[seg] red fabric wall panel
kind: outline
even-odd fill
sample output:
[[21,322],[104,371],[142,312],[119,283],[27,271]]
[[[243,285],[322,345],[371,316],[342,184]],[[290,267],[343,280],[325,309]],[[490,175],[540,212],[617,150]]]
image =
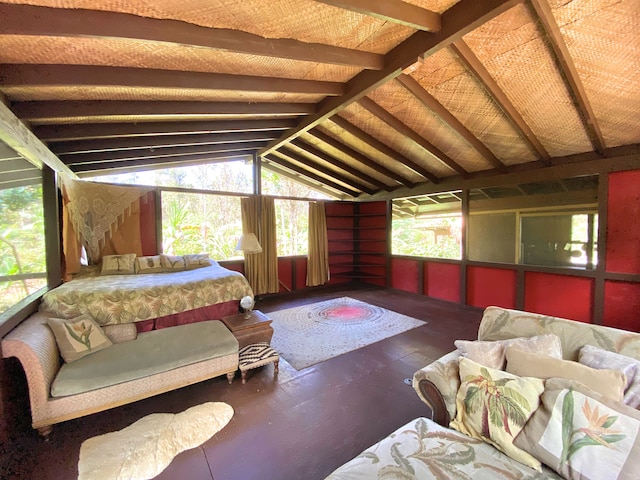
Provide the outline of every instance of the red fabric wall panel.
[[504,269],[471,266],[467,268],[467,304],[482,308],[493,305],[505,308],[516,308],[516,289],[517,275],[516,271]]
[[589,323],[592,321],[592,303],[593,279],[533,272],[527,272],[525,276],[525,306],[524,310],[537,313],[571,319]]
[[460,267],[458,264],[440,263],[431,263],[425,262],[424,267],[424,294],[428,296],[454,302],[460,302]]
[[603,324],[608,326],[636,332],[640,332],[640,284],[636,283],[632,283],[611,281],[605,281],[605,299]]
[[640,222],[636,221],[640,218],[640,170],[611,173],[609,176],[608,197],[607,247],[605,268],[607,272],[631,273],[635,274],[640,273]]
[[292,270],[293,262],[292,258],[288,257],[278,257],[278,277],[280,282],[279,291],[280,293],[288,291],[282,286],[284,285],[291,290],[293,290],[293,281]]
[[307,263],[307,257],[301,257],[296,259],[295,265],[296,273],[296,282],[295,289],[302,289],[306,288]]
[[143,255],[154,255],[158,254],[157,246],[156,223],[156,191],[151,191],[140,199],[140,226],[142,249]]
[[391,262],[391,287],[413,293],[419,293],[419,262],[416,260],[393,258]]

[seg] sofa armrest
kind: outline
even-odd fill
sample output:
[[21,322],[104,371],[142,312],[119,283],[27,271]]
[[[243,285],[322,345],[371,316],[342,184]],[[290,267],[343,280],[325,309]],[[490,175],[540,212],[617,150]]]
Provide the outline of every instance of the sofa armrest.
[[449,353],[416,372],[413,378],[413,386],[419,396],[431,409],[433,413],[433,420],[439,424],[444,426],[448,426],[451,419],[455,418],[456,414],[456,395],[460,385],[458,363],[460,353],[456,350]]

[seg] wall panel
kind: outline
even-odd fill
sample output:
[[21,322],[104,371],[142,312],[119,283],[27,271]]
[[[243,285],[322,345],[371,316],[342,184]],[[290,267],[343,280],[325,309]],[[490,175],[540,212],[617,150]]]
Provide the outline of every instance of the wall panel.
[[594,279],[588,278],[533,272],[527,272],[525,276],[525,310],[538,313],[591,323],[592,319],[593,291]]
[[640,284],[636,283],[609,281],[605,281],[605,296],[603,324],[607,326],[638,332],[640,332]]
[[425,262],[424,267],[424,294],[431,297],[454,302],[461,302],[460,285],[460,265],[452,263]]
[[419,290],[419,260],[397,258],[393,258],[391,262],[391,287],[413,293],[421,293]]
[[467,304],[481,308],[485,308],[492,305],[507,308],[516,308],[516,288],[517,274],[515,270],[470,266],[467,269]]

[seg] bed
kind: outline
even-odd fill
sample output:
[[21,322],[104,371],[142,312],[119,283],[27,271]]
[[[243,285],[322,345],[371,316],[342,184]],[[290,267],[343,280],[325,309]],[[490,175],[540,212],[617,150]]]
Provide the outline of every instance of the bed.
[[212,260],[210,266],[184,271],[125,275],[99,275],[95,270],[84,273],[46,293],[42,299],[40,310],[53,313],[61,318],[73,318],[86,313],[101,325],[106,325],[135,322],[139,332],[196,321],[219,318],[238,312],[238,301],[244,296],[253,296],[251,288],[243,274],[222,267]]

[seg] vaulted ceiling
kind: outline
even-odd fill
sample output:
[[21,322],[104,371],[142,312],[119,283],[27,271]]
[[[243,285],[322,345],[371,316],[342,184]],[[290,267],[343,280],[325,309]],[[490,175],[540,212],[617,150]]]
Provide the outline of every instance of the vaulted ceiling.
[[0,2],[0,91],[8,108],[78,176],[221,161],[258,155],[264,167],[314,186],[338,198],[364,198],[420,192],[420,187],[447,184],[456,180],[546,169],[557,165],[607,159],[640,149],[640,4],[637,0],[532,0],[528,1],[420,0],[372,2],[365,0],[162,0],[113,1],[75,0],[22,0]]

